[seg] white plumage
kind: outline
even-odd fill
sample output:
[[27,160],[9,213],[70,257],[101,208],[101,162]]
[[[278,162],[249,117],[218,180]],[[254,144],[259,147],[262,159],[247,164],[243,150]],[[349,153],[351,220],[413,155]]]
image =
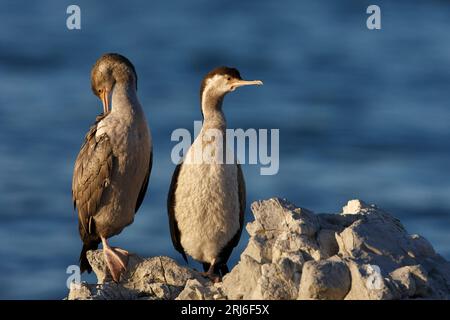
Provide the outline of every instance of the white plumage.
[[[239,206],[237,172],[237,164],[222,164],[218,163],[206,164],[198,164],[185,162],[181,168],[178,179],[178,184],[175,194],[176,198],[175,215],[181,235],[181,244],[187,253],[195,259],[212,264],[221,251],[239,229]],[[202,130],[187,153],[186,159],[190,159],[197,148],[204,146],[203,140],[205,129]],[[209,150],[220,150],[222,146],[212,142],[213,146],[209,145]]]
[[[234,157],[230,157],[226,142],[226,122],[222,107],[224,96],[238,87],[246,85],[261,85],[261,81],[243,81],[235,68],[220,67],[207,74],[201,84],[201,108],[204,119],[202,130],[187,153],[183,162],[177,166],[173,175],[168,198],[168,212],[172,241],[176,250],[180,252],[187,261],[186,253],[202,263],[207,276],[215,281],[221,276],[228,272],[227,262],[234,247],[238,244],[242,231],[244,220],[246,196],[244,179],[241,168]],[[234,163],[227,163],[229,159],[234,159]]]

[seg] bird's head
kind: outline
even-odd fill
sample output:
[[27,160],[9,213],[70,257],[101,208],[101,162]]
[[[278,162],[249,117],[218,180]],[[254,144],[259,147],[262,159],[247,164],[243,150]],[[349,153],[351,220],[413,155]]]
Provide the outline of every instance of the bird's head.
[[258,80],[247,81],[242,79],[240,74],[238,70],[234,68],[224,67],[218,67],[207,74],[204,78],[201,85],[200,94],[201,100],[209,99],[220,100],[228,93],[234,91],[236,88],[249,85],[261,85],[264,83],[262,81]]
[[133,64],[125,57],[119,54],[113,53],[108,53],[100,57],[96,62],[91,71],[91,85],[93,93],[101,99],[103,104],[104,113],[109,112],[109,102],[112,91],[116,83],[128,83],[133,90],[137,90],[137,75]]

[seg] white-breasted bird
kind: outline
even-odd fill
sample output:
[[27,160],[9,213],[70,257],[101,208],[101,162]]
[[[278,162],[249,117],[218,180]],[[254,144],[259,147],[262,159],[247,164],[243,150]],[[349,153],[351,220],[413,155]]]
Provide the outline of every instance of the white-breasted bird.
[[202,114],[204,119],[202,129],[182,161],[175,169],[170,187],[167,204],[171,236],[175,249],[181,253],[187,262],[186,253],[203,264],[204,274],[214,281],[218,281],[220,277],[228,272],[227,262],[233,249],[239,242],[243,227],[246,202],[246,193],[244,177],[240,166],[235,157],[231,163],[226,161],[226,154],[231,151],[226,146],[226,120],[222,109],[224,96],[239,87],[249,85],[262,85],[261,80],[248,81],[242,80],[238,69],[225,67],[219,67],[207,74],[202,81],[200,93]]
[[[121,274],[125,271],[128,259],[128,252],[122,249],[110,247],[106,239],[118,234],[127,226],[133,222],[135,214],[142,203],[147,189],[152,165],[152,141],[146,118],[137,96],[137,75],[134,67],[128,59],[118,54],[105,54],[97,60],[91,72],[91,82],[93,93],[103,101],[104,113],[98,117],[86,136],[75,163],[72,184],[72,194],[74,205],[78,210],[79,232],[83,245],[80,257],[80,266],[81,272],[92,270],[86,256],[88,250],[97,249],[99,243],[102,242],[105,261],[114,280],[119,282]],[[109,106],[111,101],[111,111]]]

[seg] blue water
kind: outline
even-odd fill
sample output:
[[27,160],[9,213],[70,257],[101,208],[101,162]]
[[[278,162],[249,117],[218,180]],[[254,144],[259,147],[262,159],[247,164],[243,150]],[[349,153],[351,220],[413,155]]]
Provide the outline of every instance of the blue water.
[[[154,164],[148,194],[134,223],[111,241],[143,256],[164,255],[180,258],[171,245],[166,217],[165,200],[174,165],[170,162],[170,133],[177,128],[193,129],[193,121],[200,119],[198,91],[201,77],[217,65],[237,66],[245,78],[264,80],[264,87],[240,89],[226,98],[225,109],[229,127],[280,129],[280,172],[274,176],[259,176],[259,166],[244,166],[249,202],[274,196],[286,197],[298,205],[320,212],[338,212],[348,199],[359,198],[387,209],[400,218],[410,232],[423,234],[445,258],[450,258],[450,181],[448,171],[450,160],[450,3],[442,1],[377,1],[382,11],[382,31],[369,31],[365,26],[368,1],[194,1],[172,0],[146,2],[118,1],[9,1],[0,3],[0,299],[59,299],[65,296],[66,266],[77,263],[80,245],[71,199],[71,183],[73,164],[85,133],[101,109],[101,103],[90,93],[90,67],[103,52],[120,52],[135,64],[139,76],[138,93],[147,115],[154,139]],[[74,2],[81,7],[82,31],[69,31],[66,27],[66,7]],[[243,240],[231,259],[235,262],[244,244]]]

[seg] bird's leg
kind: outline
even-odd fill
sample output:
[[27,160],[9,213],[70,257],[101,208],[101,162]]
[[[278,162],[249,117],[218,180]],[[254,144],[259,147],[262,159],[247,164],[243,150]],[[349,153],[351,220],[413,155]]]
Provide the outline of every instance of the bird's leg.
[[208,271],[204,272],[201,273],[202,276],[207,278],[210,279],[213,283],[217,283],[221,281],[221,279],[220,275],[215,272],[215,270],[216,264],[214,259],[211,263],[209,268]]
[[106,239],[102,237],[102,240],[104,257],[112,277],[115,282],[119,282],[121,274],[125,271],[128,263],[128,252],[122,249],[110,247]]

